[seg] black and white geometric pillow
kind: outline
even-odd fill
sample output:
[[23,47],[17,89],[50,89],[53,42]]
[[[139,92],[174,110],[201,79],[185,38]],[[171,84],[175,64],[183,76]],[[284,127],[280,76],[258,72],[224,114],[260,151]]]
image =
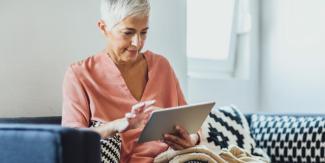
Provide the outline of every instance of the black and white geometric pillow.
[[208,117],[204,122],[202,126],[201,144],[205,144],[208,148],[212,149],[218,153],[223,149],[228,147],[230,145],[235,145],[243,149],[253,155],[262,157],[268,160],[268,157],[264,151],[258,148],[256,148],[256,144],[250,133],[250,129],[247,121],[244,115],[232,105],[228,106],[215,108],[210,112]]
[[251,124],[252,134],[254,137],[258,146],[264,149],[268,153],[271,158],[272,162],[290,163],[321,162],[325,162],[325,118],[320,116],[302,117],[288,116],[256,115],[252,115]]
[[[121,139],[119,135],[117,133],[115,136],[103,139],[100,140],[101,148],[101,162],[104,163],[119,163],[120,158],[121,144]],[[103,123],[96,121],[92,121],[91,123],[91,127],[97,127],[103,124]]]

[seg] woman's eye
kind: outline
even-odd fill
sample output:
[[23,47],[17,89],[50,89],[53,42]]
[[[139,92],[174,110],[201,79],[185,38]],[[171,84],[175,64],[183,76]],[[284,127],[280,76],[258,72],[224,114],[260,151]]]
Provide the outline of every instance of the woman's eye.
[[148,33],[146,32],[141,32],[142,35],[146,35]]
[[133,32],[124,32],[125,35],[129,35],[128,36],[133,34]]

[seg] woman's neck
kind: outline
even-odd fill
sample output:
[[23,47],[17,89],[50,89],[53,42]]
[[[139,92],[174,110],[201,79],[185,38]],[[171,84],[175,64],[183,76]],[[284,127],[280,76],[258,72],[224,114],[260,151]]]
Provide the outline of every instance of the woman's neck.
[[138,54],[137,58],[135,60],[125,61],[121,60],[118,56],[119,55],[114,55],[114,53],[112,52],[107,52],[107,54],[112,60],[115,64],[120,70],[127,70],[132,68],[140,63],[144,60],[144,56],[142,54]]

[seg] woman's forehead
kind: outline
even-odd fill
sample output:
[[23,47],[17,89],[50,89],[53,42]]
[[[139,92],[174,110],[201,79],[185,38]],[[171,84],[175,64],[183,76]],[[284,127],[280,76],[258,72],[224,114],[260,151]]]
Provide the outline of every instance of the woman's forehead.
[[119,29],[137,30],[143,30],[148,29],[148,26],[149,22],[148,24],[149,17],[147,16],[131,16],[129,17],[128,17],[124,19],[117,25]]

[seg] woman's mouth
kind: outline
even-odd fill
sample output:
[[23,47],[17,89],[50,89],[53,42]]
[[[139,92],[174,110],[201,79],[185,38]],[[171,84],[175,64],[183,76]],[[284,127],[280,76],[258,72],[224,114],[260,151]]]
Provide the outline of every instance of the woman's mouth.
[[136,50],[128,50],[129,53],[133,55],[137,54],[138,51]]

